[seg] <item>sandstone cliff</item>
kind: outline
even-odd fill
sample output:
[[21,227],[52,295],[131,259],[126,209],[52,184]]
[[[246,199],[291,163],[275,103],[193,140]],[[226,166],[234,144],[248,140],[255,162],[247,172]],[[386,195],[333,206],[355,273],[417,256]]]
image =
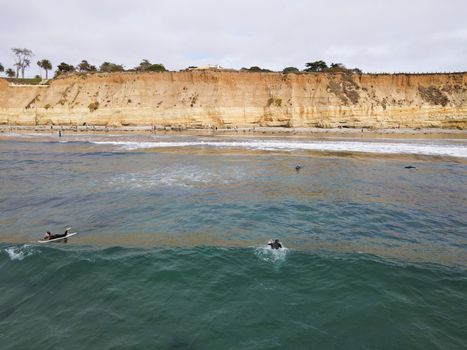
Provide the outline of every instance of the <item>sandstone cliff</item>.
[[55,79],[47,86],[15,86],[0,78],[0,124],[27,125],[59,124],[64,125],[145,125],[185,127],[247,127],[256,126],[383,128],[414,128],[418,127],[459,128],[465,129],[467,125],[467,73],[410,75],[406,74],[384,75],[318,74],[245,73],[240,72],[191,71],[187,72],[91,74],[67,76]]

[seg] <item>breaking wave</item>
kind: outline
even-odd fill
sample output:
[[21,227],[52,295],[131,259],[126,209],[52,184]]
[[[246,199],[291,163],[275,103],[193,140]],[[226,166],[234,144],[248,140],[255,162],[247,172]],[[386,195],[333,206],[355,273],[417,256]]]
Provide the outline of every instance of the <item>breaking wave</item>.
[[14,246],[5,248],[4,250],[12,261],[16,260],[20,261],[29,256],[30,256],[34,254],[34,248],[30,245],[25,245],[21,246]]
[[240,148],[253,150],[276,151],[311,150],[318,151],[347,152],[381,153],[382,154],[413,154],[435,156],[447,156],[463,158],[467,158],[467,145],[462,141],[454,143],[450,143],[438,141],[410,141],[412,142],[380,141],[302,141],[266,140],[230,141],[224,141],[197,140],[193,141],[156,141],[146,142],[124,141],[96,141],[92,143],[103,145],[112,145],[116,146],[121,150],[131,151],[140,149],[161,148],[203,147],[220,148]]

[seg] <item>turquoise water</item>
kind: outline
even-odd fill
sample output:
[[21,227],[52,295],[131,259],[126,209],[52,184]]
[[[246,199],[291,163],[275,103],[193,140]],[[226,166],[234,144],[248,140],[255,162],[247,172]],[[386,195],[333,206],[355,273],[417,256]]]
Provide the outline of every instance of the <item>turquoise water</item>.
[[[342,151],[340,140],[323,140],[323,150],[290,139],[266,144],[261,140],[242,139],[243,144],[219,144],[217,139],[179,138],[142,139],[135,136],[66,138],[61,140],[32,135],[28,137],[7,137],[0,141],[0,339],[1,349],[121,349],[125,348],[188,349],[348,349],[377,348],[461,349],[467,342],[467,243],[465,142],[457,141],[391,141],[389,145],[373,141],[350,144],[351,152]],[[66,243],[43,245],[34,243],[46,229],[58,233],[68,226],[80,233]],[[273,252],[264,246],[268,239],[280,237],[287,249]],[[404,169],[409,163],[417,169]],[[399,150],[386,153],[382,149]]]

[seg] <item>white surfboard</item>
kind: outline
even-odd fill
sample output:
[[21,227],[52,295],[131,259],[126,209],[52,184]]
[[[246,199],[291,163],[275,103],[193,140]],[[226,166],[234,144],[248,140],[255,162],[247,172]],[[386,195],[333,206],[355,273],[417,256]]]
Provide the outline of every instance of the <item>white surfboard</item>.
[[74,232],[72,233],[68,233],[67,236],[57,238],[49,240],[40,240],[36,242],[38,243],[47,243],[54,242],[66,239],[77,234],[79,232]]

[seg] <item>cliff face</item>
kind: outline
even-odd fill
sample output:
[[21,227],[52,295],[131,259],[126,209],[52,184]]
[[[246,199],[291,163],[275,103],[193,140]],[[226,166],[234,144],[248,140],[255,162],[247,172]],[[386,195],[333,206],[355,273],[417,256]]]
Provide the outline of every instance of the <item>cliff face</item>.
[[219,126],[223,127],[268,126],[312,127],[368,127],[375,128],[414,127],[467,128],[467,73],[444,74],[407,75],[295,74],[191,71],[186,72],[96,74],[67,76],[53,80],[49,86],[13,86],[0,78],[0,124],[23,125],[58,124],[83,125],[141,125],[199,127]]

